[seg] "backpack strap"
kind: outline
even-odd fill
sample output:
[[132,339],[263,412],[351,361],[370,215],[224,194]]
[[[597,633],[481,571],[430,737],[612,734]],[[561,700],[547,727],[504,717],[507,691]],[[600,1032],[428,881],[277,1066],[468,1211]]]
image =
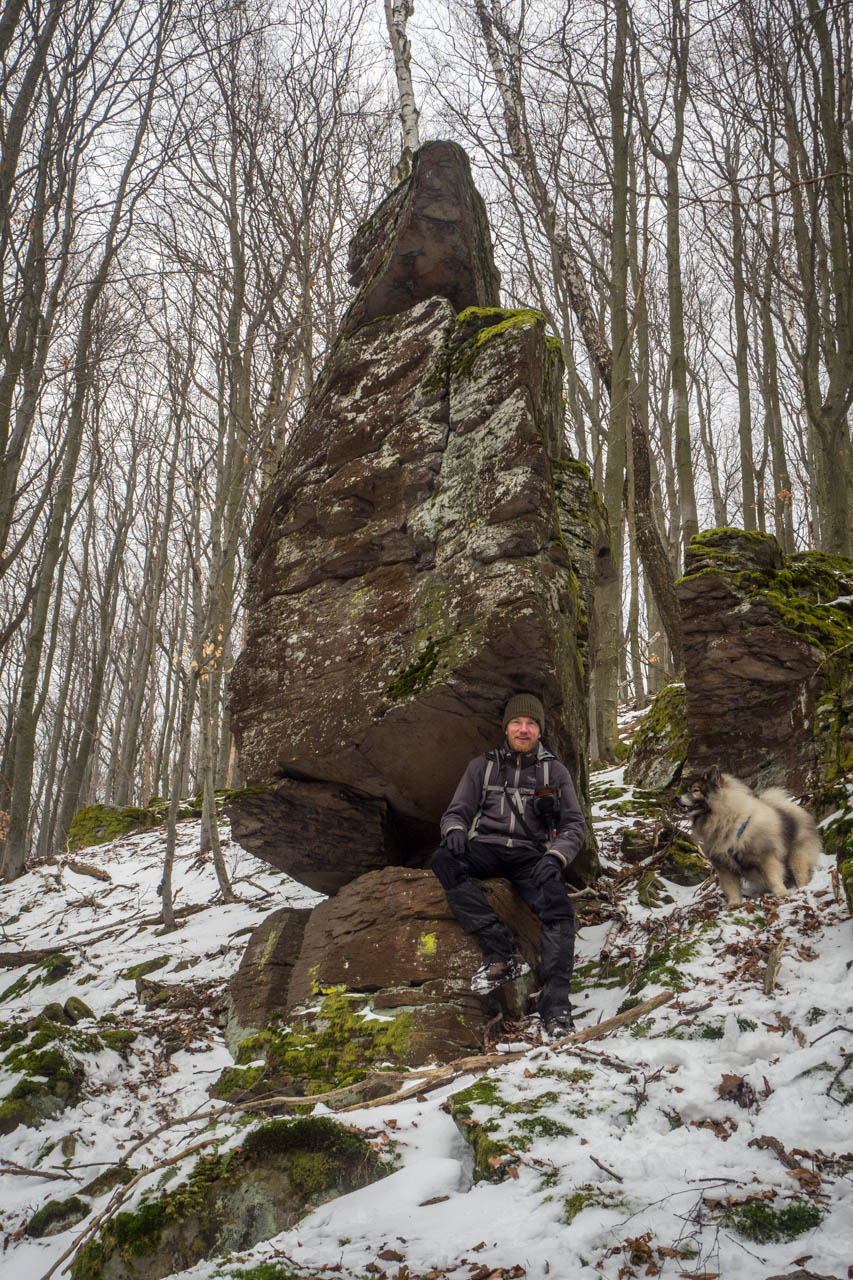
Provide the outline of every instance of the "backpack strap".
[[486,765],[483,778],[480,802],[477,810],[468,832],[468,838],[472,839],[476,834],[485,803],[486,798],[489,787],[489,782],[493,769],[497,762],[497,754],[489,751],[486,755]]

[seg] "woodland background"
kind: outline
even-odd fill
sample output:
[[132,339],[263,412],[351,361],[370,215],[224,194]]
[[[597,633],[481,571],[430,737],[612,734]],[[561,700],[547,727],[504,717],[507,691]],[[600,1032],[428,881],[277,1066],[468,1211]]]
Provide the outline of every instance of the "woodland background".
[[564,345],[567,439],[606,501],[622,565],[621,579],[596,602],[592,755],[608,760],[616,750],[616,701],[643,703],[679,669],[678,618],[670,606],[686,543],[698,529],[727,524],[774,533],[784,548],[851,555],[853,348],[853,17],[849,0],[740,0],[727,6],[696,0],[432,3],[416,15],[409,0],[121,0],[8,0],[0,21],[0,273],[0,805],[5,879],[62,844],[76,809],[91,803],[147,804],[203,792],[211,841],[215,790],[240,784],[226,709],[230,668],[242,642],[241,601],[248,531],[259,496],[303,408],[347,302],[346,245],[359,223],[393,186],[392,168],[419,138],[452,137],[467,149],[489,211],[506,305],[540,307]]

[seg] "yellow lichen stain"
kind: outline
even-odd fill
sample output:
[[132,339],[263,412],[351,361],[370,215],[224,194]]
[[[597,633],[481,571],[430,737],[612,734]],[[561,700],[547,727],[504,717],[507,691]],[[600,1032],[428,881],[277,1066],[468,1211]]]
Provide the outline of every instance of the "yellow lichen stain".
[[437,955],[437,935],[434,933],[423,933],[420,937],[418,945],[418,952],[425,957],[429,958]]

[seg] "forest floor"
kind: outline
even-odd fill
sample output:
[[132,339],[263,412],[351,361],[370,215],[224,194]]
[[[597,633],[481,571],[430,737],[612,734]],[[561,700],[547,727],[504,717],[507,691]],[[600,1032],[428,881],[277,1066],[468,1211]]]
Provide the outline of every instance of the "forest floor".
[[[620,850],[621,834],[645,809],[616,768],[594,776],[595,822],[608,887],[592,904],[580,898],[574,1004],[580,1030],[613,1015],[624,1002],[670,991],[673,998],[645,1019],[586,1045],[545,1046],[522,1028],[496,1047],[514,1059],[396,1103],[346,1113],[391,1164],[390,1174],[374,1185],[325,1203],[292,1229],[242,1254],[197,1265],[180,1280],[234,1277],[276,1280],[300,1276],[370,1277],[374,1280],[499,1280],[597,1275],[609,1280],[648,1276],[761,1280],[798,1271],[843,1280],[853,1277],[853,940],[847,906],[838,899],[827,857],[809,886],[782,900],[755,897],[728,911],[713,881],[688,888],[661,881],[654,906]],[[0,1138],[0,1237],[4,1280],[33,1280],[64,1273],[84,1232],[105,1209],[127,1208],[193,1162],[180,1154],[210,1136],[223,1151],[245,1138],[245,1121],[208,1096],[208,1087],[231,1061],[211,1010],[239,962],[249,932],[274,908],[314,904],[320,897],[246,854],[222,832],[238,903],[222,903],[209,859],[200,856],[198,823],[180,825],[175,878],[180,927],[164,937],[157,922],[164,833],[152,831],[80,853],[40,865],[3,890],[0,899],[0,1100],[21,1080],[25,1021],[76,995],[92,1012],[69,1031],[61,1047],[85,1072],[77,1103],[37,1128],[21,1125]],[[89,1216],[60,1234],[33,1239],[26,1225],[49,1200],[65,1200],[117,1161],[147,1173],[129,1190],[91,1196]],[[484,1126],[496,1145],[495,1180],[474,1180],[470,1148],[447,1109],[448,1097],[464,1092],[470,1126]],[[150,977],[181,988],[181,996],[164,1008],[145,1008],[137,965],[162,960]],[[5,952],[59,949],[68,963],[40,957],[13,969]]]

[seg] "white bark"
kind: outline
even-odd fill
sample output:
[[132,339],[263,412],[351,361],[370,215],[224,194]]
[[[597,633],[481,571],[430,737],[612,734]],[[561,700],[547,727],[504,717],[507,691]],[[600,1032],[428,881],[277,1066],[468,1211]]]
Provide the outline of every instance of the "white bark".
[[407,21],[414,12],[414,0],[385,0],[386,19],[393,56],[400,103],[403,153],[416,151],[420,148],[419,129],[419,114],[416,103],[411,73],[411,45],[406,33]]

